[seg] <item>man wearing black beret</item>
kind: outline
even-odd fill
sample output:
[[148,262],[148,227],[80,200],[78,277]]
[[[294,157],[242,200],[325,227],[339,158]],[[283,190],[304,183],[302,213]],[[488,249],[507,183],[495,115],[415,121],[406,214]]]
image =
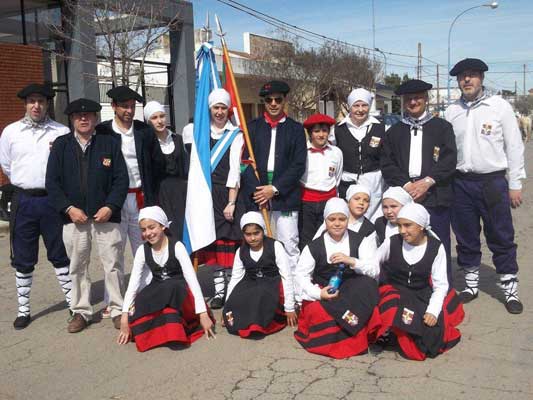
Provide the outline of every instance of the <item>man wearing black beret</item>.
[[18,314],[13,324],[15,329],[23,329],[31,323],[30,306],[30,297],[34,268],[38,261],[39,237],[42,236],[47,252],[48,260],[53,264],[57,278],[62,288],[66,301],[70,304],[71,283],[68,270],[69,262],[62,239],[62,225],[60,217],[52,206],[49,195],[45,189],[45,172],[52,143],[59,137],[70,132],[67,127],[52,120],[48,114],[48,109],[55,94],[52,88],[48,85],[33,83],[19,91],[18,97],[25,101],[25,114],[23,118],[7,126],[0,137],[0,164],[5,175],[9,178],[14,190],[11,202],[10,223],[11,263],[15,270],[18,301]]
[[[260,178],[259,182],[250,165],[242,175],[242,190],[247,203],[247,210],[256,210],[262,207],[268,207],[271,211],[271,218],[276,227],[277,239],[283,243],[291,261],[291,267],[295,268],[299,255],[298,212],[300,205],[300,180],[306,169],[307,148],[306,139],[303,126],[285,114],[285,108],[287,104],[286,97],[290,89],[286,83],[281,81],[272,81],[263,85],[260,90],[259,95],[263,99],[265,107],[264,115],[252,121],[248,125],[252,147],[255,153],[255,157]],[[244,157],[248,157],[246,151]]]
[[[156,205],[156,187],[164,166],[164,158],[153,129],[145,123],[134,119],[137,101],[141,103],[145,100],[135,91],[126,86],[117,86],[106,93],[112,100],[111,104],[115,115],[113,119],[101,123],[95,128],[98,133],[109,134],[116,139],[120,146],[128,169],[129,183],[128,195],[122,208],[121,229],[124,250],[129,237],[130,243],[133,255],[142,242],[141,234],[137,220],[139,210],[145,206]],[[107,289],[104,296],[107,304]]]
[[122,240],[120,231],[121,209],[127,194],[129,180],[126,166],[119,143],[110,135],[94,133],[101,105],[88,99],[79,99],[70,103],[64,113],[69,115],[73,130],[70,134],[60,137],[55,141],[50,154],[46,176],[46,186],[55,209],[62,215],[64,223],[63,237],[70,260],[70,273],[72,281],[72,299],[70,308],[73,315],[66,330],[71,333],[81,332],[91,320],[93,312],[90,300],[90,282],[88,270],[90,259],[92,243],[96,244],[101,263],[105,272],[105,286],[108,293],[111,313],[115,327],[120,328],[120,319],[123,301]]
[[452,183],[457,159],[457,151],[452,125],[445,120],[434,116],[427,110],[428,99],[428,92],[433,86],[421,80],[411,80],[402,84],[395,93],[403,98],[404,114],[403,119],[388,130],[384,145],[384,154],[381,160],[382,175],[389,186],[401,186],[410,194],[414,201],[423,205],[428,211],[431,217],[431,225],[434,232],[438,235],[446,250],[448,267],[448,282],[452,283],[451,268],[450,216],[450,207],[453,201]]
[[473,301],[478,295],[479,269],[481,259],[480,234],[482,221],[487,245],[493,254],[493,262],[500,277],[500,284],[505,297],[505,306],[508,312],[519,315],[523,310],[523,306],[518,296],[518,269],[511,208],[519,207],[522,201],[522,180],[526,177],[524,165],[524,148],[515,116],[511,105],[500,96],[493,96],[485,92],[483,85],[484,74],[489,68],[481,59],[467,58],[457,63],[450,71],[450,75],[455,76],[462,94],[461,98],[449,106],[446,112],[446,118],[453,126],[458,147],[457,174],[453,185],[455,196],[452,212],[452,225],[457,241],[458,264],[465,272],[466,289],[459,295],[464,302]]

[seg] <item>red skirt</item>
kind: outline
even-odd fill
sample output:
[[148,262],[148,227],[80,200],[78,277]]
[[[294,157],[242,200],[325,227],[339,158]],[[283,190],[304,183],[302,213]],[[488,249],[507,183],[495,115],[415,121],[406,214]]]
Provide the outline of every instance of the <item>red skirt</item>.
[[221,266],[224,268],[232,268],[236,250],[241,246],[241,241],[220,239],[205,248],[197,252],[198,260],[200,265],[203,264],[213,266]]
[[346,358],[362,354],[367,352],[370,338],[376,337],[376,333],[381,324],[378,308],[376,306],[370,318],[362,329],[361,329],[354,335],[352,335],[342,328],[332,316],[328,314],[319,301],[303,301],[302,307],[298,320],[298,329],[294,334],[296,339],[308,352],[327,356],[338,359]]
[[187,295],[181,306],[180,310],[168,306],[159,311],[147,314],[129,323],[138,351],[142,352],[167,343],[176,343],[183,344],[188,346],[205,334],[200,324],[199,316],[195,312],[194,297],[188,288]]
[[[420,335],[407,332],[399,327],[397,320],[401,319],[404,321],[415,318],[422,319],[425,312],[426,303],[417,315],[409,315],[401,305],[401,291],[390,284],[379,287],[380,297],[379,307],[382,325],[377,334],[377,338],[390,329],[397,337],[402,355],[409,359],[421,361],[425,360],[427,356],[435,356],[452,348],[460,341],[461,335],[460,331],[456,328],[464,319],[464,309],[454,289],[450,290],[444,301],[442,309],[436,326],[431,328],[425,326]],[[442,331],[431,332],[438,329]]]

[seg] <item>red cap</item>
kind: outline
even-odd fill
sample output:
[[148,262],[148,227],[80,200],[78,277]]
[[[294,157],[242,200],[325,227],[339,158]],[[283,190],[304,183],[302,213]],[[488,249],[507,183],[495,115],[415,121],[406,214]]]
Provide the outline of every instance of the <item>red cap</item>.
[[336,121],[336,120],[329,116],[323,114],[317,113],[312,115],[305,120],[303,124],[306,129],[311,129],[314,125],[319,124],[325,124],[329,126],[335,125]]

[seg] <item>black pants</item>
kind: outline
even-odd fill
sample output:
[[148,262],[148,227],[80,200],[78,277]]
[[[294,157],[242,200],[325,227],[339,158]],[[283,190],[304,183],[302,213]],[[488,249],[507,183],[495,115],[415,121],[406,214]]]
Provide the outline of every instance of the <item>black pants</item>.
[[301,201],[300,211],[298,217],[299,241],[299,247],[301,251],[305,246],[311,242],[318,229],[324,221],[323,216],[326,201],[320,202],[309,202]]

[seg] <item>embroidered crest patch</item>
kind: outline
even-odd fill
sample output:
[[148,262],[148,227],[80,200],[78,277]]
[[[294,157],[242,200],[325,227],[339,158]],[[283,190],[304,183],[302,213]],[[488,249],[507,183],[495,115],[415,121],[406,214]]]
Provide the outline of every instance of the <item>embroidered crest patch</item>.
[[226,315],[226,319],[229,326],[233,326],[234,324],[234,319],[232,311],[227,311],[225,315]]
[[351,326],[356,326],[358,323],[358,317],[353,313],[349,310],[346,310],[342,317],[344,321],[345,321]]
[[329,177],[333,177],[335,176],[335,172],[336,170],[335,166],[330,166],[329,169]]
[[440,147],[436,146],[435,146],[433,150],[433,160],[436,162],[438,162],[440,153]]
[[491,134],[492,126],[491,124],[486,123],[482,125],[481,134],[487,136]]
[[105,167],[111,167],[111,158],[107,158],[105,157],[103,158],[102,159],[102,165]]
[[380,137],[372,136],[370,140],[369,145],[370,147],[377,148],[379,145],[381,141],[381,139]]
[[402,314],[402,322],[406,325],[411,325],[413,321],[414,313],[415,312],[407,308],[404,308]]

